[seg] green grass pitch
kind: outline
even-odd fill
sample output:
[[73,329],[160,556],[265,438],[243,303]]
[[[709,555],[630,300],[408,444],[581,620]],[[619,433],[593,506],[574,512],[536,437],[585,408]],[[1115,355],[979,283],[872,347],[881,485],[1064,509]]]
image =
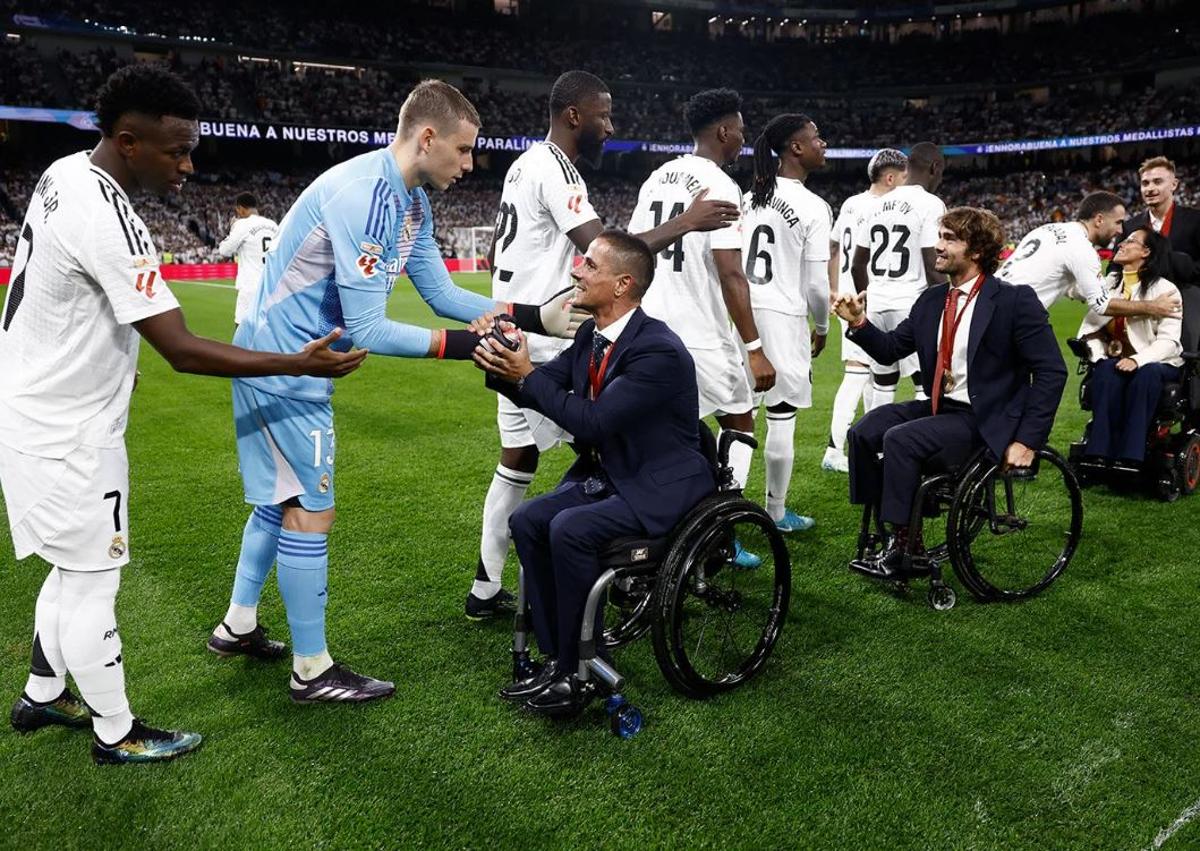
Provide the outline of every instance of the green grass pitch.
[[[228,381],[177,375],[146,345],[128,435],[132,468],[131,561],[118,601],[132,706],[151,723],[199,730],[208,737],[202,752],[167,766],[97,769],[89,762],[87,733],[48,729],[26,738],[0,730],[0,804],[8,847],[414,847],[1145,848],[1200,796],[1200,666],[1197,662],[1198,497],[1167,504],[1098,487],[1086,491],[1084,541],[1069,571],[1044,596],[1019,606],[979,605],[962,592],[954,611],[933,613],[919,593],[901,599],[847,571],[859,513],[848,505],[846,479],[818,469],[840,365],[835,344],[816,364],[816,405],[800,415],[791,505],[817,518],[817,529],[792,541],[793,593],[789,621],[765,674],[746,688],[708,702],[691,702],[669,691],[645,640],[617,655],[648,725],[630,742],[611,737],[598,706],[577,722],[556,725],[520,716],[494,696],[509,670],[509,625],[469,623],[461,610],[476,564],[480,508],[497,456],[493,398],[471,365],[374,358],[336,389],[339,515],[331,544],[329,631],[332,653],[366,673],[397,680],[397,698],[366,708],[292,706],[286,695],[287,667],[210,656],[204,638],[225,610],[245,517],[236,465]],[[7,541],[0,552],[0,679],[13,699],[26,677],[33,605],[45,568],[36,558],[15,566]],[[227,340],[232,330],[233,289],[178,284],[174,288],[195,331]],[[1063,450],[1084,424],[1072,376],[1051,442]],[[428,325],[437,324],[410,289],[400,286],[391,315]],[[272,580],[260,611],[274,635],[286,638],[286,620]],[[549,490],[569,460],[565,449],[546,456],[533,492]],[[1075,331],[1080,308],[1064,304],[1053,311],[1060,339]],[[1179,828],[1167,847],[1200,847],[1200,826]],[[763,469],[758,453],[748,493],[762,500]],[[482,290],[481,276],[459,276]]]

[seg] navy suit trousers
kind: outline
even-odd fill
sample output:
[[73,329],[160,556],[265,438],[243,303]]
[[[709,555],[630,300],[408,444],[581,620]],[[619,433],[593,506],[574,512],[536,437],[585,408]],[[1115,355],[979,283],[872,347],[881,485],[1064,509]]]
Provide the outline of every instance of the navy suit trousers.
[[525,502],[510,518],[510,528],[517,553],[523,567],[535,634],[541,651],[548,656],[558,658],[561,672],[573,672],[578,665],[579,639],[588,593],[601,574],[599,552],[616,538],[648,534],[623,497],[610,492],[596,496],[586,495],[581,482],[565,482],[552,492]]
[[1115,369],[1118,358],[1106,358],[1093,367],[1090,385],[1094,416],[1085,450],[1087,454],[1113,459],[1122,459],[1140,462],[1144,459],[1148,433],[1164,382],[1179,381],[1180,368],[1164,363],[1149,363],[1128,374]]
[[962,463],[983,443],[974,414],[968,406],[942,403],[942,408],[936,416],[932,415],[931,402],[927,400],[884,405],[869,412],[850,429],[848,442],[851,503],[878,505],[881,520],[896,525],[908,526],[924,463],[935,456],[942,456],[950,465]]

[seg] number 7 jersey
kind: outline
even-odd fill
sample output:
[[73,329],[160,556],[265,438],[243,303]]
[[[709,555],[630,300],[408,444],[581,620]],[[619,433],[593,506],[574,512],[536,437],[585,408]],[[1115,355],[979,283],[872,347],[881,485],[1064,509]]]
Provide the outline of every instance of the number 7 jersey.
[[861,222],[855,237],[855,248],[866,247],[869,252],[867,269],[869,282],[867,304],[870,311],[909,310],[916,299],[928,285],[922,249],[934,247],[937,243],[939,221],[947,209],[941,199],[917,185],[903,185],[882,196]]
[[[710,232],[690,232],[656,255],[654,279],[641,304],[646,313],[667,323],[690,350],[718,349],[735,342],[712,252],[716,250],[742,250],[742,225],[740,219],[728,227]],[[727,201],[741,208],[741,192],[734,180],[712,160],[689,154],[674,159],[657,168],[643,184],[628,229],[632,233],[644,233],[685,212],[700,191],[708,189],[707,199]]]

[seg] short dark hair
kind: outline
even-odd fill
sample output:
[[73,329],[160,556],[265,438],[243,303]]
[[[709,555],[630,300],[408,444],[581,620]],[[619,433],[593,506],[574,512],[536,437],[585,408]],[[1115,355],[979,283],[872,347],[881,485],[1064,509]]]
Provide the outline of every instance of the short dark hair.
[[201,104],[192,89],[177,75],[160,64],[139,62],[120,68],[108,77],[97,93],[95,103],[96,123],[105,137],[113,136],[117,121],[126,113],[138,113],[157,120],[167,116],[193,121],[198,118]]
[[939,146],[931,142],[920,142],[913,146],[908,155],[909,168],[917,172],[929,168],[936,163],[944,161],[944,154]]
[[1124,206],[1125,202],[1119,195],[1106,191],[1095,191],[1085,196],[1078,208],[1076,216],[1077,221],[1087,221],[1100,214],[1109,212],[1119,206]]
[[694,95],[685,103],[683,111],[685,120],[693,137],[697,137],[720,119],[741,112],[742,96],[735,90],[727,88],[720,88],[702,91]]
[[559,114],[570,106],[578,106],[590,97],[609,92],[607,84],[594,74],[580,70],[571,70],[560,75],[553,84],[549,98],[549,109],[552,116]]
[[257,201],[255,196],[248,192],[242,192],[237,195],[235,199],[235,205],[247,208],[257,208]]
[[645,295],[654,277],[655,260],[654,255],[645,241],[620,229],[605,229],[595,239],[602,239],[613,248],[617,263],[617,273],[630,275],[633,279],[639,301]]
[[481,126],[481,120],[476,109],[464,95],[454,86],[441,80],[429,79],[420,82],[407,97],[400,108],[398,134],[403,138],[409,137],[418,125],[432,125],[444,130],[455,120],[467,121],[477,127]]
[[979,208],[963,206],[950,209],[940,219],[941,226],[945,228],[967,243],[968,256],[979,254],[978,264],[985,274],[991,274],[999,267],[1000,255],[1005,243],[1004,229],[998,217],[992,212]]

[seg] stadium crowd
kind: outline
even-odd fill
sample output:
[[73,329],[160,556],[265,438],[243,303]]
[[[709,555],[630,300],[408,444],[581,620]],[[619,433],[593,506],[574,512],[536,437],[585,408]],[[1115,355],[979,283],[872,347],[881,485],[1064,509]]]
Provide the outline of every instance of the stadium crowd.
[[[800,109],[816,118],[827,141],[834,146],[884,146],[899,138],[931,138],[953,143],[1119,131],[1200,123],[1200,88],[1193,86],[1135,91],[1122,98],[1102,99],[1086,85],[1057,86],[1051,97],[1036,102],[1024,97],[1000,101],[991,93],[964,94],[940,99],[813,97],[798,102],[795,96],[754,96],[746,98],[744,116],[751,132],[779,112]],[[411,73],[373,68],[359,70],[305,69],[279,63],[243,61],[219,55],[189,66],[173,58],[168,63],[191,83],[205,105],[208,119],[383,129],[394,126],[397,107],[416,80]],[[67,85],[57,93],[32,61],[28,47],[0,48],[0,66],[19,66],[30,79],[27,89],[40,94],[15,101],[86,109],[85,95],[126,62],[111,47],[58,55],[57,64]],[[688,91],[633,87],[616,90],[614,116],[617,138],[681,142],[687,135],[680,114]],[[537,134],[547,112],[547,94],[533,95],[478,83],[465,88],[484,120],[484,134],[508,136]]]
[[[131,0],[5,0],[0,10],[43,16],[47,22],[76,28],[85,21],[111,29],[126,27],[139,34],[208,39],[249,48],[274,49],[283,44],[298,54],[368,60],[397,56],[398,61],[516,69],[551,75],[572,67],[587,67],[611,82],[625,80],[695,86],[728,85],[751,90],[845,91],[912,84],[951,84],[966,79],[1002,84],[1026,81],[1031,68],[1041,68],[1052,78],[1085,76],[1098,71],[1124,72],[1179,58],[1193,58],[1200,50],[1200,20],[1192,9],[1147,16],[1130,11],[1089,16],[1076,25],[1043,22],[1027,32],[1004,36],[993,30],[970,31],[938,40],[914,33],[890,45],[855,34],[822,44],[799,39],[769,41],[744,37],[736,24],[729,29],[733,34],[714,39],[673,32],[639,33],[616,29],[612,19],[591,20],[572,28],[495,16],[466,21],[429,11],[413,10],[402,18],[376,20],[365,39],[361,21],[315,0],[289,4],[286,10],[268,2],[244,2],[233,17],[218,3],[191,4],[185,10],[163,5],[149,7]],[[1120,45],[1120,50],[1095,50],[1097,44]]]

